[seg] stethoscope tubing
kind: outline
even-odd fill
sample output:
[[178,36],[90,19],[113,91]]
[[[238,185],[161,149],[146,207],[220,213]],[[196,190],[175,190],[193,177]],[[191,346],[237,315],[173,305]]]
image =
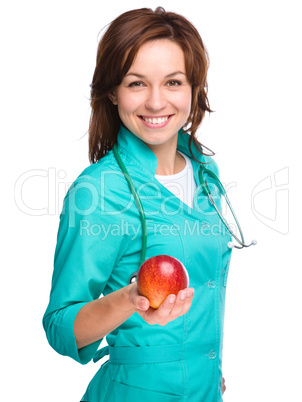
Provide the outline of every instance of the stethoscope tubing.
[[135,202],[139,212],[142,226],[142,244],[141,255],[140,259],[139,266],[145,261],[146,250],[147,246],[147,226],[146,221],[145,214],[141,201],[135,188],[135,186],[129,174],[127,169],[124,164],[119,154],[116,143],[115,143],[113,147],[113,152],[120,167],[122,172],[124,175],[126,179],[129,186],[131,192],[135,200]]
[[[239,245],[235,245],[233,242],[229,242],[229,247],[231,248],[233,247],[239,249],[246,248],[257,243],[254,239],[250,244],[245,244],[243,233],[240,225],[233,208],[224,188],[224,187],[218,177],[210,170],[201,165],[200,167],[199,176],[201,186],[203,191],[208,197],[211,204],[212,204],[221,220],[232,237],[237,241]],[[217,184],[221,194],[224,198],[231,212],[236,224],[240,234],[240,239],[236,235],[220,212],[211,194],[211,192],[206,181],[204,181],[203,173],[206,173],[215,180]]]

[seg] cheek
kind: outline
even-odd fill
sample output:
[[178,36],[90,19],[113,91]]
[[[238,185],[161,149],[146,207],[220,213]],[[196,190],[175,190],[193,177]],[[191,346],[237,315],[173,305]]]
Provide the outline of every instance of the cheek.
[[174,98],[174,100],[177,104],[179,109],[184,109],[182,110],[189,109],[190,109],[192,100],[192,91],[190,86],[187,86],[180,91],[174,93],[171,100]]
[[138,96],[134,96],[130,94],[126,95],[121,94],[117,99],[119,113],[122,114],[129,114],[134,112],[138,107],[140,103],[139,98]]
[[192,97],[190,92],[188,92],[179,97],[178,100],[178,109],[184,113],[185,114],[189,115],[191,110],[192,99],[191,99]]

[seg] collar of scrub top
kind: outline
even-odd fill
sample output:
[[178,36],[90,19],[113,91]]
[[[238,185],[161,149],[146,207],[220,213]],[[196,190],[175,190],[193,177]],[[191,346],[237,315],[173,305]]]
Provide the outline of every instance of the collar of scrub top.
[[[117,139],[118,152],[128,156],[132,163],[136,163],[138,167],[144,169],[144,174],[150,178],[154,178],[157,167],[157,158],[151,149],[141,140],[121,124]],[[189,148],[189,141],[190,135],[180,130],[178,136],[177,149],[187,155],[188,157],[192,158]],[[201,162],[206,163],[210,162],[207,157],[199,153],[192,141],[192,152],[195,158]],[[198,184],[199,181],[197,171],[199,170],[194,168],[194,174],[196,171],[196,175],[195,179]],[[193,164],[200,165],[193,159],[191,159]]]

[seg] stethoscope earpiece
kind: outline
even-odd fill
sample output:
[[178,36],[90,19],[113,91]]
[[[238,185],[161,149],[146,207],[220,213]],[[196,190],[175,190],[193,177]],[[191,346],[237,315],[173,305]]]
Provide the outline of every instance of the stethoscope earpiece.
[[230,241],[228,244],[228,248],[232,249],[235,248],[239,249],[249,247],[253,245],[256,245],[257,243],[257,241],[256,240],[252,240],[250,244],[242,244],[241,246],[237,246],[232,242]]

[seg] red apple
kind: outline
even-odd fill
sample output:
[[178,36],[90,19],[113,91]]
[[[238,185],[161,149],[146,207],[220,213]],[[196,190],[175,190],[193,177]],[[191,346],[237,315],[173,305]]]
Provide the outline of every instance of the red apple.
[[151,307],[157,309],[169,294],[176,294],[181,290],[187,288],[189,285],[189,278],[187,270],[179,260],[171,256],[165,255],[157,255],[146,260],[140,267],[138,272],[137,283],[139,293],[148,298]]

